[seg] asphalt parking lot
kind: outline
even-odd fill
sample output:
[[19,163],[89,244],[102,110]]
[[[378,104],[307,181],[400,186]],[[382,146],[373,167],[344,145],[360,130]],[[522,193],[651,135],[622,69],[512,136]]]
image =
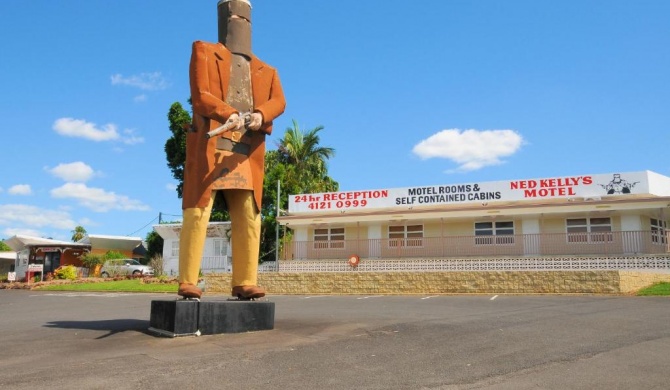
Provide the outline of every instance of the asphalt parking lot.
[[[670,297],[581,296],[270,296],[276,307],[274,330],[249,333],[174,338],[158,337],[148,332],[151,300],[175,299],[174,296],[156,294],[72,293],[0,290],[0,389],[10,389],[266,389],[667,389],[670,382]],[[205,300],[226,300],[224,296],[209,296]]]

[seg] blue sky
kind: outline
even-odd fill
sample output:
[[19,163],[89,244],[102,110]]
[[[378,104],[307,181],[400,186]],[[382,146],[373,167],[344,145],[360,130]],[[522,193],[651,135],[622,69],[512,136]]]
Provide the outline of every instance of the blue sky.
[[[304,131],[322,125],[321,145],[336,148],[328,170],[343,191],[651,170],[670,177],[670,0],[582,0],[538,1],[529,0],[361,1],[254,0],[253,5],[253,47],[255,54],[278,69],[287,100],[287,110],[276,122],[267,147],[273,148],[294,119]],[[145,236],[162,212],[164,220],[180,220],[181,204],[162,149],[169,134],[166,115],[171,104],[177,101],[188,107],[188,64],[193,40],[216,41],[216,0],[115,0],[1,0],[0,5],[0,114],[4,139],[0,160],[0,239],[22,234],[68,240],[74,227],[82,224],[90,234]]]

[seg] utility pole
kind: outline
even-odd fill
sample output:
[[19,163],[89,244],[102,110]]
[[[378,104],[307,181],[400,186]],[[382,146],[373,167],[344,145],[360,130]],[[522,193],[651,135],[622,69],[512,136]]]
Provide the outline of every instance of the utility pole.
[[276,217],[276,243],[275,258],[277,269],[278,272],[279,268],[279,252],[280,248],[279,241],[279,225],[278,218],[280,215],[280,197],[281,191],[280,180],[278,180],[277,185],[277,194]]

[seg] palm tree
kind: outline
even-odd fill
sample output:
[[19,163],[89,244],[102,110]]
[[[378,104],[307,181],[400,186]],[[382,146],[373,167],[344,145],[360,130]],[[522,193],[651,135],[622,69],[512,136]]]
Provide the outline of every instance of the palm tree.
[[82,239],[87,233],[86,229],[84,227],[80,226],[76,226],[74,230],[71,231],[72,235],[71,241],[76,242]]
[[293,120],[293,126],[286,129],[284,136],[278,143],[278,150],[284,162],[294,167],[296,177],[292,178],[302,188],[303,193],[322,190],[319,188],[312,188],[316,185],[319,186],[327,176],[327,160],[335,155],[335,149],[330,147],[325,147],[319,146],[320,138],[318,134],[325,127],[319,126],[304,133],[301,131],[296,120]]

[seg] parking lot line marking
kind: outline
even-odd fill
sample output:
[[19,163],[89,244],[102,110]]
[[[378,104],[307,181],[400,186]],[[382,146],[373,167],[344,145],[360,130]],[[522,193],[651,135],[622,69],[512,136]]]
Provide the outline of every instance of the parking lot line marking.
[[438,297],[436,296],[429,296],[421,298],[423,300],[429,299],[434,297]]
[[356,299],[364,299],[373,298],[384,297],[381,295],[377,296],[371,296],[359,297]]
[[496,299],[498,296],[499,295],[496,295],[494,296],[490,299],[491,301]]

